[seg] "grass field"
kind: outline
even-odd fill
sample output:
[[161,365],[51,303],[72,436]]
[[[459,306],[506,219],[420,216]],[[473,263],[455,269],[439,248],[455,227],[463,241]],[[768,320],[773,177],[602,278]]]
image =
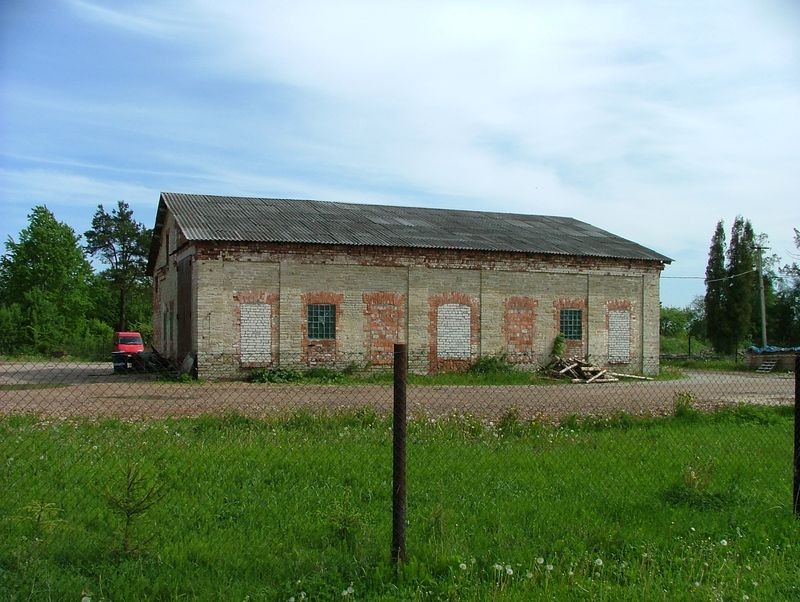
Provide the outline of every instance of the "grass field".
[[0,600],[123,600],[180,599],[235,600],[462,600],[555,598],[561,600],[784,600],[800,598],[800,522],[790,513],[792,418],[787,408],[744,407],[703,416],[685,407],[676,418],[637,421],[624,415],[605,420],[571,420],[557,426],[520,422],[512,412],[494,425],[466,418],[409,424],[408,561],[395,576],[390,563],[391,424],[369,411],[323,418],[300,414],[274,423],[237,416],[138,422],[39,422],[32,418],[0,418]]

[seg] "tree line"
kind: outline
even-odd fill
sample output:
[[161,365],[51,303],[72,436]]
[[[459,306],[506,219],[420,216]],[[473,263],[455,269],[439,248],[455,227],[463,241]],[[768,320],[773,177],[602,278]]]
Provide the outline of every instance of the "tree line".
[[[91,228],[81,236],[65,223],[58,221],[52,211],[42,205],[34,207],[28,216],[28,223],[15,240],[8,238],[5,253],[0,260],[0,354],[71,355],[88,358],[108,358],[114,331],[137,330],[147,337],[151,330],[151,282],[145,273],[152,231],[134,219],[132,211],[126,202],[120,200],[110,212],[99,204],[93,217]],[[105,268],[96,272],[89,261],[96,257]]]
[[[711,239],[705,276],[706,292],[684,308],[662,307],[661,318],[662,349],[669,352],[677,352],[674,343],[692,338],[700,344],[695,349],[709,347],[718,354],[731,355],[748,345],[762,346],[761,289],[763,285],[767,342],[770,346],[791,347],[800,346],[800,266],[795,262],[779,266],[778,255],[765,253],[769,247],[767,235],[755,233],[750,221],[740,216],[736,216],[727,239],[723,220],[718,221]],[[795,228],[795,246],[800,252],[800,232]]]

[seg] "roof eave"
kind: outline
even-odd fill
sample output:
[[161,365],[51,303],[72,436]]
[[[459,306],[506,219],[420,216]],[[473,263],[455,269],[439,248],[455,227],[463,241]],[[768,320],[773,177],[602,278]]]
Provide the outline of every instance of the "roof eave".
[[147,267],[147,272],[150,276],[154,276],[156,262],[160,251],[161,239],[161,235],[168,207],[167,208],[163,192],[160,197],[154,228],[153,228]]

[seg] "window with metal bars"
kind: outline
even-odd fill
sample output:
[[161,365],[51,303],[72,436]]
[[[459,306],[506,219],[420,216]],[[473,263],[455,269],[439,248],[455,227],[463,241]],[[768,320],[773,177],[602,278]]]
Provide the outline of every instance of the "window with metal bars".
[[310,304],[307,306],[308,314],[308,339],[335,339],[336,327],[336,306],[332,304]]
[[582,310],[578,309],[560,309],[560,333],[568,340],[582,340]]

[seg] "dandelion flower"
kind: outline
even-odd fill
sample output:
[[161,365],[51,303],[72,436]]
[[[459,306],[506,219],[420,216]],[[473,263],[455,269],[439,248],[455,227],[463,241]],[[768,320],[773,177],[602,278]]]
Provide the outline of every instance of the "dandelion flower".
[[695,581],[694,584],[695,587],[700,587],[700,583],[699,581]]
[[728,543],[726,539],[723,539],[719,542],[722,547],[723,545],[723,547],[728,545]]
[[533,573],[531,571],[527,571],[526,576],[529,579],[533,578]]
[[509,565],[508,564],[505,568],[505,570],[506,574],[510,576],[513,575],[513,570],[511,566]]
[[463,562],[459,564],[459,568],[462,570],[466,570],[467,569],[467,565]]
[[547,571],[552,571],[554,568],[555,567],[551,564],[547,564],[545,568],[546,568]]
[[601,558],[597,558],[594,562],[595,565],[599,567],[603,566],[603,562]]
[[498,571],[502,571],[504,567],[501,564],[497,563],[494,566],[494,570],[500,572]]
[[544,558],[542,557],[538,557],[536,560],[537,564],[541,565],[544,564]]

